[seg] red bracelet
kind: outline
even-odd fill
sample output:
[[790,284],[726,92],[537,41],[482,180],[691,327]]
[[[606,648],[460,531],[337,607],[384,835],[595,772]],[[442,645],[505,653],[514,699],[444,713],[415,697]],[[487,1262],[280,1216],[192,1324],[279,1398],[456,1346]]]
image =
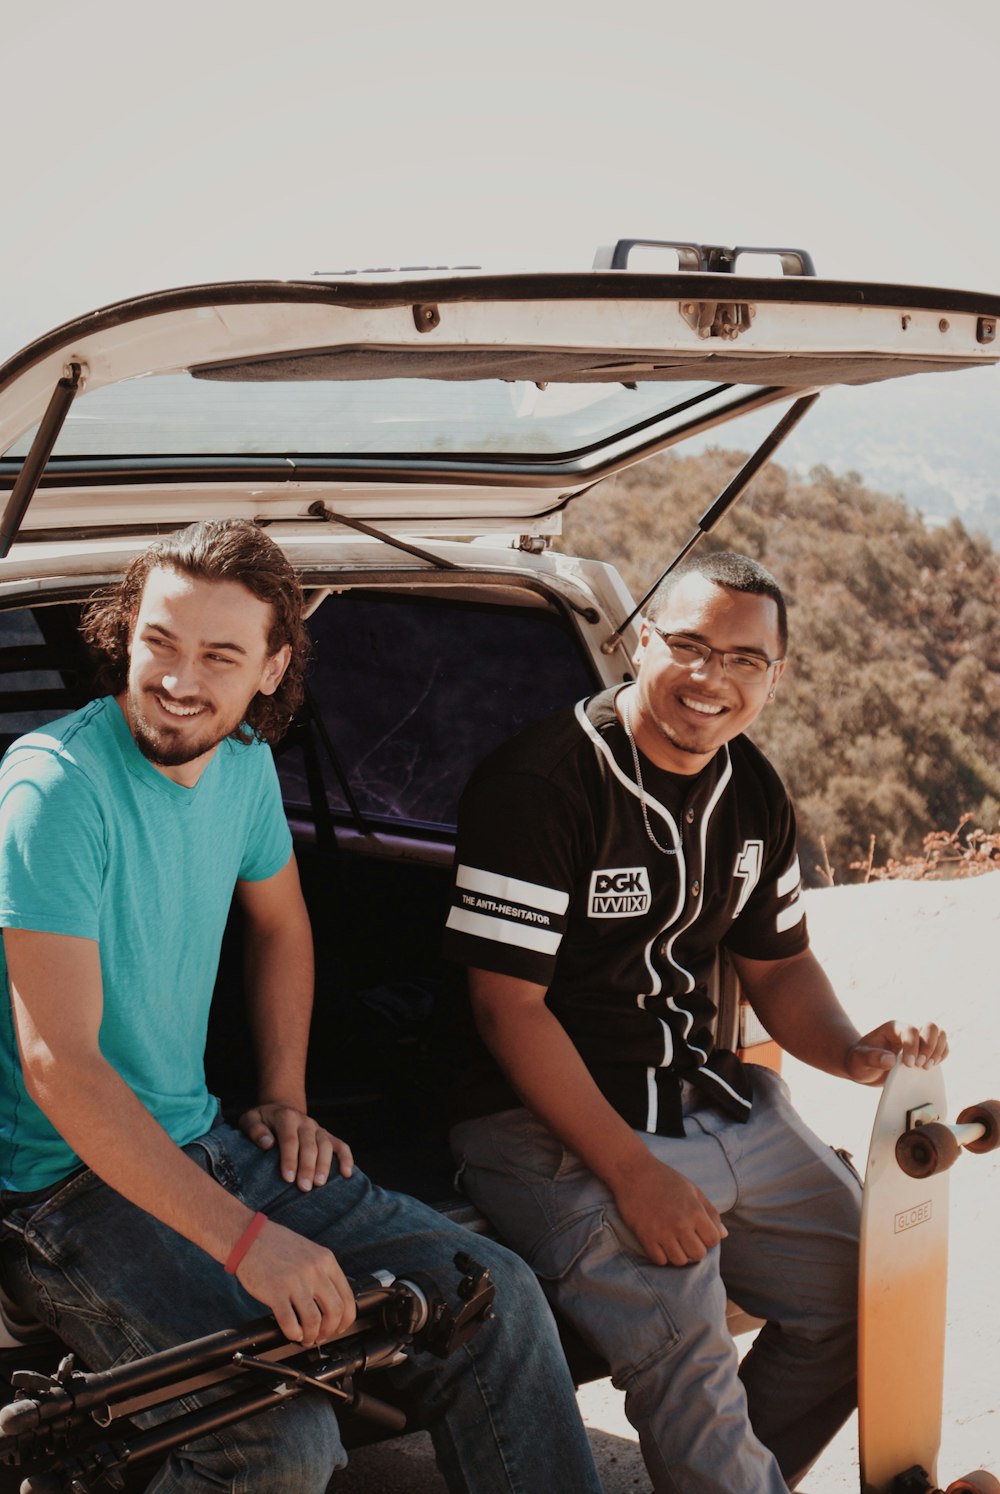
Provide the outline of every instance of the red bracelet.
[[261,1212],[257,1212],[246,1229],[236,1242],[224,1266],[226,1273],[235,1274],[240,1264],[268,1221],[267,1216]]

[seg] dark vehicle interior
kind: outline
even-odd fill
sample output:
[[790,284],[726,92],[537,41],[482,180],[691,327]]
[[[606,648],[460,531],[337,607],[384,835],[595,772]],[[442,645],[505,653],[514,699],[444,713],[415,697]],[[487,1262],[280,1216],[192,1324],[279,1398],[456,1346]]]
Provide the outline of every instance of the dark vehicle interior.
[[[460,973],[446,968],[439,956],[458,798],[474,765],[497,743],[550,710],[574,702],[595,686],[591,671],[571,629],[548,610],[362,590],[326,597],[308,620],[315,650],[305,709],[275,756],[312,923],[317,957],[316,998],[308,1077],[311,1104],[324,1123],[351,1143],[360,1164],[380,1182],[438,1203],[451,1193],[445,1132],[444,1094],[455,1062],[455,1027],[460,1015]],[[67,603],[0,613],[0,746],[87,702],[94,694],[92,663],[78,634],[79,604]],[[234,911],[221,960],[206,1061],[209,1086],[232,1117],[256,1101],[253,1054],[243,1012],[238,914]]]

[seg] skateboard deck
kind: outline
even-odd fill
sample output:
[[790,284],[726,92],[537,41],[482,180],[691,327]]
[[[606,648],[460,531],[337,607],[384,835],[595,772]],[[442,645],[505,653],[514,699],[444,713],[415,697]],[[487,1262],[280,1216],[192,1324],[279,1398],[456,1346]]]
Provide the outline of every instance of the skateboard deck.
[[895,1146],[917,1108],[927,1107],[926,1119],[945,1119],[945,1093],[942,1069],[909,1068],[898,1062],[886,1078],[874,1122],[866,1170],[861,1223],[859,1319],[859,1445],[862,1494],[891,1494],[894,1478],[918,1463],[936,1486],[942,1411],[947,1275],[949,1173],[945,1170],[923,1178],[907,1177],[896,1160]]

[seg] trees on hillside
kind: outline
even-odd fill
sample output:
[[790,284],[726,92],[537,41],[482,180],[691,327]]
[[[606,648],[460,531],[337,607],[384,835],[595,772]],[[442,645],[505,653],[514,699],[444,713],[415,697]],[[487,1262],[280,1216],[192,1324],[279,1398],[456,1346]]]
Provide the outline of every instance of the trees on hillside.
[[[919,850],[926,834],[955,826],[970,812],[969,830],[997,831],[1000,803],[1000,557],[986,538],[968,534],[958,520],[932,530],[900,500],[867,490],[856,473],[838,477],[822,467],[800,482],[773,464],[766,469],[703,545],[746,551],[773,571],[789,597],[790,659],[775,705],[763,713],[753,733],[784,776],[797,803],[804,874],[814,884],[823,880],[827,860],[839,882],[852,880],[851,864],[867,862],[871,835],[876,837],[876,861],[901,860]],[[569,507],[562,547],[614,562],[637,596],[644,592],[694,530],[695,523],[743,460],[740,454],[715,450],[698,457],[661,456],[600,485]]]

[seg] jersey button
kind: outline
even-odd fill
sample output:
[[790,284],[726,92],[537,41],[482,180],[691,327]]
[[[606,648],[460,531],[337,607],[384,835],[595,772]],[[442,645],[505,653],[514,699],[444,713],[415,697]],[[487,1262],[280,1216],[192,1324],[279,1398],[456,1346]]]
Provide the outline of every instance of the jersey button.
[[698,881],[694,881],[691,885],[691,893],[693,897],[698,897],[700,893],[700,884]]
[[685,819],[688,824],[693,823],[695,816],[694,808],[688,808],[685,814]]

